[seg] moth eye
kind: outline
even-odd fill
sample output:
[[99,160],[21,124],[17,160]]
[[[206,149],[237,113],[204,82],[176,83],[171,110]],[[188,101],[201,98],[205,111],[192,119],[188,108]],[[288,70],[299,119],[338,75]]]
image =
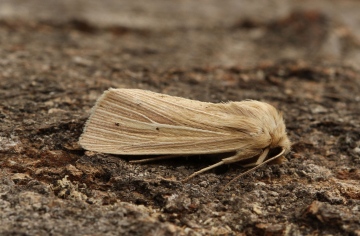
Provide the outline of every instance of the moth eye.
[[279,146],[280,147],[277,147],[271,148],[268,154],[268,157],[273,157],[279,154],[283,149],[283,148]]

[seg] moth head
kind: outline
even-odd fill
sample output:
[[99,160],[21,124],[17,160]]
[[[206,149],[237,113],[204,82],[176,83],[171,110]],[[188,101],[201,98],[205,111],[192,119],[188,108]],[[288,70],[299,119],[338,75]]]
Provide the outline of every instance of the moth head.
[[[280,137],[277,141],[272,143],[270,146],[269,155],[267,156],[273,157],[278,155],[280,156],[285,155],[290,152],[291,148],[291,143],[287,136],[287,135]],[[281,153],[283,154],[280,154]]]
[[285,150],[285,154],[289,153],[291,149],[291,143],[289,139],[286,134],[280,139],[279,144],[279,146],[283,148]]
[[281,150],[277,152],[279,153],[283,150],[285,154],[289,153],[291,148],[291,143],[287,135],[286,131],[286,127],[283,119],[281,114],[279,112],[278,115],[275,120],[275,126],[270,134],[271,137],[270,150],[275,149],[274,151],[277,150]]

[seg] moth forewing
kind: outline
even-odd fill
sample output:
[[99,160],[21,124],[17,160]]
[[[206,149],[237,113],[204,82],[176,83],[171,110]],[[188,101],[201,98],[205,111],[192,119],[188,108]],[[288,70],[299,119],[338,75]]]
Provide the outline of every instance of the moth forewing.
[[85,149],[105,153],[124,155],[176,155],[207,154],[231,152],[237,152],[234,156],[222,159],[220,162],[194,173],[191,177],[222,164],[228,164],[258,156],[258,160],[253,164],[258,165],[264,162],[267,155],[263,151],[279,147],[286,153],[290,150],[290,142],[286,134],[283,118],[274,107],[266,103],[252,100],[238,102],[218,103],[210,103],[197,101],[136,89],[108,89],[97,101],[87,122],[83,133],[80,138],[80,144]]

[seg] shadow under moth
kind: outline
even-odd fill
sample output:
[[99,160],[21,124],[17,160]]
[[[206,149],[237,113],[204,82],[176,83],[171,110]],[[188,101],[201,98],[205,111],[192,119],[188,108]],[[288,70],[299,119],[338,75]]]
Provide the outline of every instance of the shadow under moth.
[[238,102],[216,103],[203,102],[136,89],[108,89],[97,101],[87,122],[79,142],[84,149],[103,153],[126,155],[160,155],[156,157],[148,158],[131,162],[136,163],[189,155],[204,154],[210,154],[234,152],[233,156],[227,157],[216,163],[200,170],[187,177],[185,181],[203,172],[224,164],[229,164],[249,159],[256,160],[243,166],[253,168],[230,181],[225,187],[240,177],[264,164],[288,153],[291,145],[286,133],[286,128],[282,116],[273,106],[266,103],[253,100],[247,100]]

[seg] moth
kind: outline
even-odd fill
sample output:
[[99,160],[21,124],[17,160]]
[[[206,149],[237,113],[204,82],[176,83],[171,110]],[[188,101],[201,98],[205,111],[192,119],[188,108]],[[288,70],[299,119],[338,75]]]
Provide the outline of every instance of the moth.
[[109,89],[98,99],[86,124],[79,141],[80,145],[85,149],[102,153],[126,155],[161,155],[131,162],[136,163],[175,157],[199,154],[212,154],[234,152],[232,156],[227,157],[216,163],[200,170],[187,177],[185,181],[203,172],[221,165],[247,160],[254,160],[243,166],[254,167],[251,171],[268,162],[286,154],[290,151],[291,144],[286,132],[286,128],[281,114],[271,105],[260,101],[248,100],[238,102],[212,103],[198,101],[137,89]]

